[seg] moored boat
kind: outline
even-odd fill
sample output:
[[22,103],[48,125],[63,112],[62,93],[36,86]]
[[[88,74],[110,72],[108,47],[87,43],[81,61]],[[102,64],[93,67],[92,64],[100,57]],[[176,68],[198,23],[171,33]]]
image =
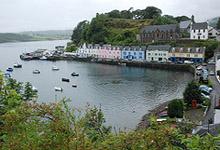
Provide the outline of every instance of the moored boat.
[[6,71],[11,72],[13,72],[13,68],[10,68],[10,67],[6,69]]
[[32,90],[35,92],[38,92],[38,89],[36,87],[32,86]]
[[72,85],[73,88],[77,88],[77,85],[73,84],[75,85]]
[[62,78],[62,81],[65,82],[70,82],[70,79],[64,78]]
[[74,72],[70,75],[73,76],[79,76],[79,74]]
[[59,87],[54,87],[55,91],[59,91],[62,92],[63,90],[63,88]]
[[16,62],[13,66],[15,67],[13,68],[22,68],[22,65],[17,63]]
[[39,70],[35,70],[34,69],[33,74],[40,74],[40,71]]
[[58,67],[54,66],[52,68],[53,71],[58,71],[60,69]]

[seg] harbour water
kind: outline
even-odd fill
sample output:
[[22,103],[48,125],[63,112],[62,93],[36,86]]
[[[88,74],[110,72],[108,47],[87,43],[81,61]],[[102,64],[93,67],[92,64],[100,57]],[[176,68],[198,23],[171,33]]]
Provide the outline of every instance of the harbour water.
[[[134,129],[141,119],[142,116],[157,105],[163,102],[176,98],[181,98],[185,87],[188,81],[192,79],[192,74],[185,72],[150,69],[108,65],[70,61],[58,61],[54,62],[46,61],[21,61],[19,55],[24,52],[29,52],[41,48],[54,49],[55,46],[60,45],[66,45],[67,41],[42,41],[40,42],[6,43],[0,44],[0,70],[5,71],[7,67],[11,67],[15,63],[20,63],[24,66],[20,69],[15,69],[11,76],[21,82],[30,82],[38,89],[39,93],[38,102],[54,102],[65,97],[70,99],[70,105],[79,109],[84,109],[87,104],[101,106],[106,118],[106,124],[123,129]],[[61,87],[65,90],[62,92],[55,92],[54,87]],[[64,77],[70,79],[70,83],[65,83],[60,80]],[[72,72],[80,73],[79,77],[71,77]],[[58,71],[52,71],[52,66],[56,65],[60,70]],[[41,74],[33,74],[32,71],[36,69],[40,70]],[[77,88],[72,87],[73,84],[77,84]]]

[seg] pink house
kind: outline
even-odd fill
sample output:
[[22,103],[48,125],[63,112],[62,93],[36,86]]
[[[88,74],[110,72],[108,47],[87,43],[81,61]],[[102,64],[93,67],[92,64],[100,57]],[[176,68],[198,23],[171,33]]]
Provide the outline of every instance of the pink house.
[[101,49],[99,51],[99,56],[97,57],[104,59],[120,59],[121,57],[121,51],[120,47],[116,46],[107,45],[103,45]]

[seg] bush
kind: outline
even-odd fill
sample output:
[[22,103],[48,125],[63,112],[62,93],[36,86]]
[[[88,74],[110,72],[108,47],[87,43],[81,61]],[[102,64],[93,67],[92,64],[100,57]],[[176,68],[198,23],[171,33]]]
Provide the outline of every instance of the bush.
[[183,110],[184,108],[183,101],[179,99],[174,99],[176,100],[172,100],[168,105],[168,116],[171,118],[176,118],[174,117],[178,118],[182,118],[183,116]]
[[185,90],[183,94],[184,98],[184,102],[189,106],[191,105],[193,100],[194,100],[198,101],[196,102],[200,104],[202,103],[201,91],[199,89],[199,84],[195,81],[193,81],[189,83]]

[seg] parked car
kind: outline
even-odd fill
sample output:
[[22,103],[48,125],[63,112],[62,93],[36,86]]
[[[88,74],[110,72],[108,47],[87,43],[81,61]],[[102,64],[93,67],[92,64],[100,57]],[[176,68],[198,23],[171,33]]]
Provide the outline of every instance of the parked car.
[[210,71],[209,74],[210,76],[214,76],[215,75],[214,71]]
[[203,93],[207,95],[211,95],[209,94],[211,93],[213,89],[212,88],[205,85],[200,85],[199,88],[199,90]]
[[188,60],[186,60],[185,59],[184,64],[193,64],[193,62]]
[[203,69],[203,65],[202,67],[201,65],[196,68],[198,70],[202,70]]
[[202,97],[209,99],[210,99],[210,96],[203,93],[201,93]]
[[208,60],[208,64],[215,64],[215,61],[214,60],[210,60],[209,62]]

